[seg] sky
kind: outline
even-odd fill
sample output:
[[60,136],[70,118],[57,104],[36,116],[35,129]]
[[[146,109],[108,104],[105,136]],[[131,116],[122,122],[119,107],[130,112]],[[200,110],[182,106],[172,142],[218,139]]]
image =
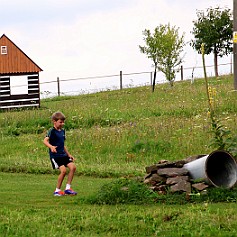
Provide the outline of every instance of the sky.
[[[184,61],[183,66],[188,68],[197,65],[201,65],[201,56],[190,47],[188,43],[193,37],[191,33],[193,26],[193,21],[197,19],[196,10],[205,10],[211,7],[217,7],[233,9],[233,0],[200,0],[196,1],[192,0],[33,0],[1,0],[0,28],[1,30],[0,35],[4,34],[8,37],[39,66],[44,70],[40,74],[40,81],[43,83],[47,81],[54,81],[58,77],[62,80],[89,77],[119,74],[120,70],[124,73],[129,73],[153,71],[152,62],[146,55],[141,53],[139,49],[139,45],[145,46],[142,32],[146,29],[153,31],[158,25],[171,23],[169,24],[178,28],[180,35],[184,34],[187,44],[184,48]],[[213,56],[209,55],[206,60],[210,65],[213,61]],[[230,62],[230,57],[224,57],[221,62]],[[79,87],[83,90],[83,84]]]

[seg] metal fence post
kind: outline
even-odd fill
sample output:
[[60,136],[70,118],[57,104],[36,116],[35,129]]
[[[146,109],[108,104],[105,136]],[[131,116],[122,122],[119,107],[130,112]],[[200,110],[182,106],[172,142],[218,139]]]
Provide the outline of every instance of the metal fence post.
[[181,73],[181,80],[183,80],[183,66],[181,64],[181,69],[180,67]]
[[153,75],[153,72],[150,72],[150,84],[152,88]]
[[58,92],[58,96],[60,96],[60,84],[59,77],[57,77],[57,84]]
[[120,90],[122,90],[122,71],[120,71]]

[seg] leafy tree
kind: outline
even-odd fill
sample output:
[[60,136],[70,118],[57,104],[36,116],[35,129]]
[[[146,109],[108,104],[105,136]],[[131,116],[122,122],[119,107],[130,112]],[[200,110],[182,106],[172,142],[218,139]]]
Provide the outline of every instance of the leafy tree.
[[209,8],[206,13],[203,11],[197,11],[197,20],[193,21],[194,25],[192,32],[194,36],[194,40],[191,41],[191,46],[201,54],[201,44],[204,43],[205,53],[206,54],[214,53],[214,58],[215,76],[218,77],[218,56],[223,57],[221,56],[227,55],[233,51],[232,43],[233,25],[232,15],[229,9],[222,9],[218,7],[216,8]]
[[141,52],[148,55],[147,57],[152,59],[155,68],[154,72],[153,85],[153,91],[154,93],[157,69],[164,73],[166,78],[170,83],[172,87],[175,79],[175,73],[176,69],[182,62],[182,58],[180,58],[180,54],[183,50],[184,42],[184,34],[180,38],[178,32],[179,29],[175,27],[171,27],[168,23],[168,25],[161,25],[155,28],[153,35],[151,31],[146,29],[143,31],[144,39],[146,46],[139,46]]

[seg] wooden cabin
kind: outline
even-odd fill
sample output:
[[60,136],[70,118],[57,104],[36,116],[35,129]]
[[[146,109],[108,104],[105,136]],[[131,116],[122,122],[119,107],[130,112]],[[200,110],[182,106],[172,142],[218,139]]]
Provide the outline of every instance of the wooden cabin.
[[0,109],[6,109],[26,107],[40,107],[40,97],[39,76],[39,72],[43,70],[35,63],[18,47],[4,34],[0,37]]

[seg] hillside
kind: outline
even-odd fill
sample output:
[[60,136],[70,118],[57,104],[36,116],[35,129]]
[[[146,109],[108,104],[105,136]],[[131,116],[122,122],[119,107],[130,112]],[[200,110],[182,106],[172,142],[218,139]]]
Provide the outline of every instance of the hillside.
[[[70,97],[58,97],[42,100],[40,109],[36,109],[12,111],[0,111],[0,130],[1,134],[0,141],[1,146],[0,155],[0,171],[13,172],[42,173],[52,173],[47,151],[42,142],[46,131],[51,125],[50,117],[53,112],[60,110],[66,115],[67,147],[77,159],[77,174],[90,175],[104,177],[112,176],[141,175],[145,173],[145,167],[163,159],[170,160],[178,160],[192,155],[203,154],[208,154],[216,148],[208,146],[213,135],[210,132],[210,120],[207,114],[208,108],[204,79],[198,79],[192,84],[188,81],[176,82],[172,89],[168,84],[157,85],[153,94],[150,87],[131,88],[115,91],[110,91]],[[236,94],[233,90],[233,76],[225,76],[218,78],[209,78],[209,85],[216,91],[215,100],[215,111],[224,126],[235,134],[237,120],[236,115],[237,109]]]

